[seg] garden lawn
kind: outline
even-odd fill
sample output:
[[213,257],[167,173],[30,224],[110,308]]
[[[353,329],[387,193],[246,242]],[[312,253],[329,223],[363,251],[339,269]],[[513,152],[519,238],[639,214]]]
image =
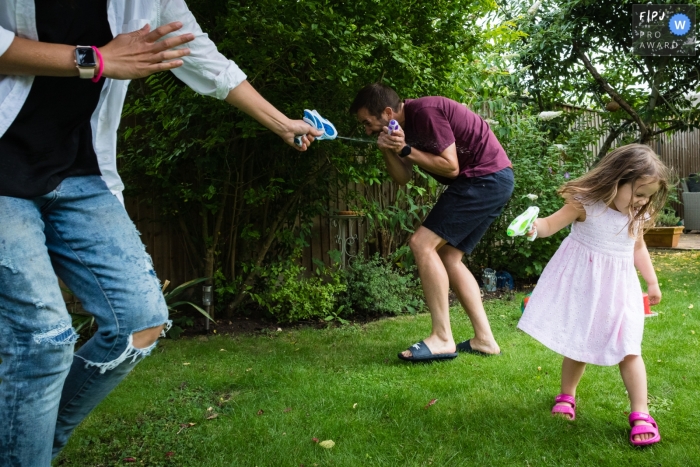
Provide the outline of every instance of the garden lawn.
[[[153,355],[138,366],[77,430],[55,464],[65,466],[149,465],[206,466],[567,466],[700,466],[700,420],[697,403],[700,384],[700,252],[653,253],[663,295],[657,317],[647,318],[643,350],[648,372],[651,412],[660,425],[662,443],[643,449],[629,445],[628,400],[617,367],[589,366],[579,386],[577,419],[572,422],[549,416],[553,398],[559,391],[561,357],[515,328],[520,315],[520,294],[514,301],[492,300],[485,306],[504,355],[487,358],[465,354],[450,362],[413,365],[397,360],[396,353],[429,334],[429,314],[391,318],[365,325],[316,330],[291,330],[256,336],[217,336],[180,340],[162,340]],[[464,313],[455,307],[452,311],[453,332],[457,339],[471,337],[472,329]],[[335,447],[326,450],[315,441],[334,440]]]

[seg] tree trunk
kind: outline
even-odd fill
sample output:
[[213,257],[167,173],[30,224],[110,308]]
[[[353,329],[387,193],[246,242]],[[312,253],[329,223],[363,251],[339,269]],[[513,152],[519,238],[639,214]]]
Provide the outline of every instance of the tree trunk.
[[235,309],[244,301],[247,296],[248,290],[253,284],[258,275],[258,272],[266,256],[276,237],[278,229],[291,209],[299,199],[305,187],[312,183],[321,172],[330,164],[325,161],[320,168],[310,175],[304,183],[298,187],[294,194],[289,197],[287,201],[279,211],[275,219],[269,228],[269,232],[263,243],[259,249],[253,267],[246,278],[243,282],[235,299],[228,307],[228,311],[227,316],[231,316]]

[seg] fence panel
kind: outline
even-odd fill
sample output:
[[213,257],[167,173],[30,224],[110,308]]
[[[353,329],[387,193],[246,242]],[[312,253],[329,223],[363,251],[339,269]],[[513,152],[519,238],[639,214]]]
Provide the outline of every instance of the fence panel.
[[[142,235],[142,239],[152,257],[158,275],[162,280],[168,279],[175,285],[197,277],[197,272],[186,252],[178,226],[158,222],[155,209],[143,205],[136,199],[127,199],[126,208]],[[356,253],[358,247],[364,247],[368,232],[366,219],[338,216],[339,212],[352,210],[343,200],[344,193],[338,191],[328,205],[328,211],[332,215],[318,216],[314,219],[308,247],[303,250],[302,264],[309,271],[315,269],[312,259],[316,258],[328,265],[331,261],[328,251],[342,249],[342,241],[347,239],[352,228],[352,235],[357,235],[352,253]],[[680,177],[686,177],[691,173],[700,173],[700,129],[695,131],[662,136],[651,145],[664,162]],[[360,190],[376,199],[382,199],[385,206],[394,203],[396,199],[396,186],[390,182],[382,185],[365,186],[358,184],[350,184],[344,190]],[[594,125],[602,125],[602,120],[597,113],[591,112],[590,122]],[[677,202],[674,206],[679,216],[683,217],[683,205]],[[590,148],[594,157],[604,139]]]
[[[685,178],[692,173],[700,173],[700,130],[697,129],[691,132],[678,133],[671,135],[663,135],[651,145],[667,166],[673,169],[675,175],[681,178]],[[682,203],[671,203],[678,216],[682,218],[684,214]],[[682,198],[679,193],[679,200]]]

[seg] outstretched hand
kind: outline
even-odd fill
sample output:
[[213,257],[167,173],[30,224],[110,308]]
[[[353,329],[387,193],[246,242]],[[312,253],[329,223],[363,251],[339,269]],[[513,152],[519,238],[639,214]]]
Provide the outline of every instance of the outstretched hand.
[[[300,151],[306,151],[309,146],[315,139],[315,137],[321,136],[324,132],[311,126],[302,120],[290,120],[285,131],[278,135],[289,145]],[[298,146],[294,141],[295,136],[301,136],[302,146]]]
[[190,33],[184,34],[159,41],[163,37],[182,28],[182,22],[173,22],[150,31],[150,25],[146,25],[142,29],[129,33],[117,35],[114,39],[100,49],[104,62],[103,76],[115,79],[133,79],[142,78],[155,73],[179,67],[184,63],[178,59],[189,54],[190,50],[186,48],[173,49],[194,40],[194,35]]

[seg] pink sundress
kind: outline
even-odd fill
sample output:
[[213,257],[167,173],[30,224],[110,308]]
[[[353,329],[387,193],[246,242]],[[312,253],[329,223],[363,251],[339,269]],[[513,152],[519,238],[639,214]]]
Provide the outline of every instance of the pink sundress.
[[644,311],[641,285],[634,264],[634,251],[635,239],[628,235],[628,215],[609,208],[601,202],[585,207],[586,217],[585,222],[573,222],[571,233],[563,242],[545,268],[517,327],[554,351],[573,360],[600,365],[616,365],[627,355],[640,355],[644,326]]

